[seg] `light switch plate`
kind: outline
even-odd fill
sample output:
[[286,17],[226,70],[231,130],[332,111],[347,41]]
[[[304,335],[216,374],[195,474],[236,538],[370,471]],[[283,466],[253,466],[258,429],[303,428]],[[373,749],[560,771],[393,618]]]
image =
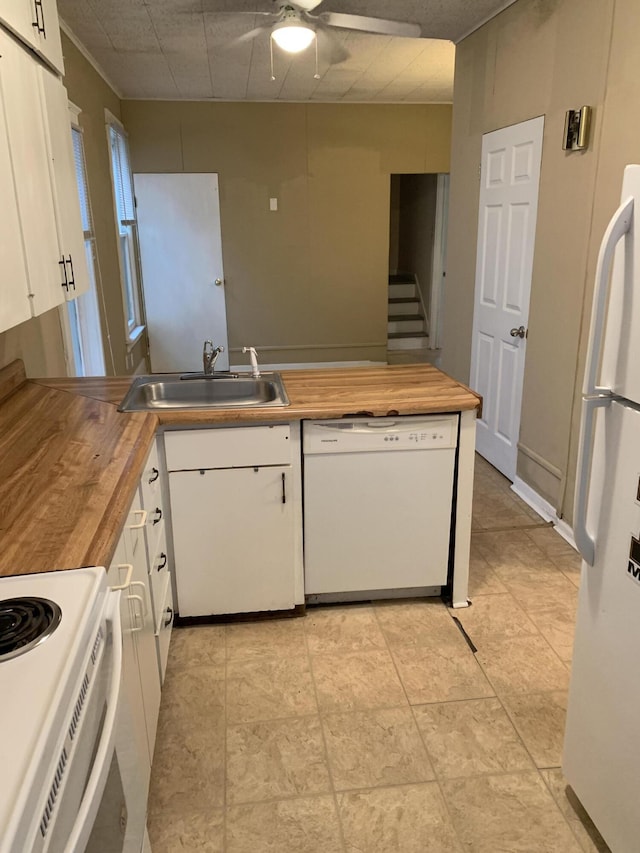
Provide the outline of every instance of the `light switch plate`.
[[278,210],[278,199],[276,198],[270,198],[269,201],[269,210],[273,212]]

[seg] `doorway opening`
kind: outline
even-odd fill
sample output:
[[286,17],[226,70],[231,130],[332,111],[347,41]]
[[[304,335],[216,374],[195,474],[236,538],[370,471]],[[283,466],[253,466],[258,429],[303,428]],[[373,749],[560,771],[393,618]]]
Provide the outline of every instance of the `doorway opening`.
[[408,361],[428,361],[437,364],[440,355],[442,299],[445,278],[446,238],[449,186],[449,174],[391,174],[390,181],[389,288],[388,295],[388,363]]

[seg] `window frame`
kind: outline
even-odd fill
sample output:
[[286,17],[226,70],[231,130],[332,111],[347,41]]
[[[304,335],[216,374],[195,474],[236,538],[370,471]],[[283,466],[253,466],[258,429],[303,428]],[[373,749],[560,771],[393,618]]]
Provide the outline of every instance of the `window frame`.
[[[124,327],[127,352],[130,352],[137,343],[145,329],[144,308],[141,267],[134,194],[133,177],[131,172],[127,132],[121,122],[109,110],[105,109],[105,122],[111,179],[112,195],[123,310],[124,314]],[[130,184],[130,193],[133,203],[132,218],[125,220],[121,219],[118,207],[118,195],[117,180],[114,168],[114,157],[112,131],[124,140],[126,145],[126,163]],[[122,171],[122,161],[118,167]]]

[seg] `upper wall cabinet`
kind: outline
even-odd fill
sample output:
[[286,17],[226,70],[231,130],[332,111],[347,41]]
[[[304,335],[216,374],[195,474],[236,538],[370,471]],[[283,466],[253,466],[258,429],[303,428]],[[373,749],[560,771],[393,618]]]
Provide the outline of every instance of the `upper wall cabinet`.
[[52,188],[56,213],[59,253],[64,263],[62,282],[65,298],[72,299],[89,289],[89,276],[85,250],[84,236],[77,184],[75,163],[69,115],[67,91],[57,76],[42,67],[41,73],[44,108],[48,135]]
[[59,78],[44,68],[38,60],[15,39],[0,27],[0,185],[3,191],[3,236],[1,253],[4,271],[13,270],[15,274],[3,276],[4,289],[9,292],[0,311],[0,332],[42,313],[88,290],[88,278],[76,180],[66,92]]
[[62,75],[64,70],[59,22],[55,0],[0,0],[0,21]]

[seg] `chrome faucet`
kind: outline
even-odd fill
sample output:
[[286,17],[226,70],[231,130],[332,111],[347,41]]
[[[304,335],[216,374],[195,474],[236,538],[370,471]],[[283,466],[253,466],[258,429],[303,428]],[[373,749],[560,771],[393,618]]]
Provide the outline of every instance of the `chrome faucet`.
[[206,375],[213,375],[216,361],[218,357],[224,350],[223,346],[214,347],[212,340],[205,340],[203,347],[203,373]]

